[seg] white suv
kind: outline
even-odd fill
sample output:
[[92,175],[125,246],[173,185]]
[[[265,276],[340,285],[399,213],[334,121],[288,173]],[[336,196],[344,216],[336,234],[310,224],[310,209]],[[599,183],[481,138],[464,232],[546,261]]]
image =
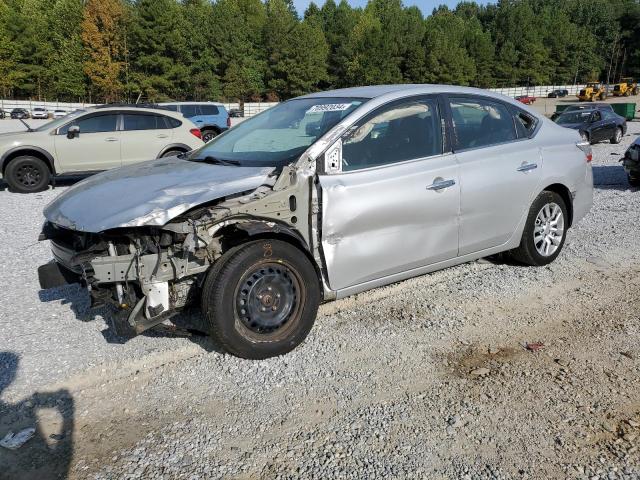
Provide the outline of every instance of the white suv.
[[54,176],[62,174],[86,174],[162,157],[176,155],[202,146],[201,133],[197,127],[178,113],[167,110],[132,106],[101,106],[76,111],[62,118],[55,119],[37,128],[0,136],[0,178],[4,178],[13,191],[23,193],[37,192],[46,189]]

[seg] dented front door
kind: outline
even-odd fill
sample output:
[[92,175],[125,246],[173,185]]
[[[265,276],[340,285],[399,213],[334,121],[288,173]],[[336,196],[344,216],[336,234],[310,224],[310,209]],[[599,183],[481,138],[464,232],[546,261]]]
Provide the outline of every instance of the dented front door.
[[331,289],[338,290],[423,266],[454,258],[458,252],[458,219],[460,196],[457,168],[453,154],[366,171],[321,176],[322,198],[322,244]]

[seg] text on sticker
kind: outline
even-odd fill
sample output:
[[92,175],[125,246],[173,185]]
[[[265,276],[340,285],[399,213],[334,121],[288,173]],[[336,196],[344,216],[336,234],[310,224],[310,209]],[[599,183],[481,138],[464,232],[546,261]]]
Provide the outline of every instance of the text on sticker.
[[316,105],[310,108],[306,113],[320,113],[324,112],[343,111],[348,109],[352,105],[349,103],[339,103],[337,104],[326,104]]

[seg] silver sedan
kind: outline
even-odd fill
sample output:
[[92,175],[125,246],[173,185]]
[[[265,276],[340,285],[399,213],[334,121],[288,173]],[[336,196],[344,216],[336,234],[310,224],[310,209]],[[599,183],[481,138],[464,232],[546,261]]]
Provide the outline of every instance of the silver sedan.
[[51,239],[55,262],[40,268],[42,288],[69,281],[81,281],[88,286],[94,302],[109,302],[119,309],[126,328],[138,332],[159,323],[191,302],[199,302],[210,333],[224,350],[245,358],[264,358],[289,352],[304,340],[312,326],[320,303],[504,251],[523,264],[538,266],[550,263],[560,254],[568,231],[591,209],[593,193],[591,148],[576,131],[562,128],[513,99],[479,89],[429,85],[395,85],[356,88],[316,93],[284,102],[242,123],[189,154],[109,171],[88,179],[65,192],[46,208],[42,239]]

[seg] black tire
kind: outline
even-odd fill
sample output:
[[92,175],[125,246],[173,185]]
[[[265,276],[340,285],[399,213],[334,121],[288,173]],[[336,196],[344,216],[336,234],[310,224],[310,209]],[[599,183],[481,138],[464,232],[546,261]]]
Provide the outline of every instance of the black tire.
[[168,150],[161,155],[160,158],[164,158],[179,155],[177,154],[184,153],[184,151],[182,150]]
[[11,160],[7,166],[4,175],[7,183],[12,191],[19,193],[32,193],[42,191],[47,189],[51,178],[51,172],[45,162],[39,158],[31,156],[20,156]]
[[621,142],[623,135],[623,131],[621,127],[616,127],[616,132],[612,138],[610,139],[610,143],[613,144],[618,144]]
[[[555,192],[547,191],[542,191],[534,201],[529,211],[519,247],[510,252],[512,258],[524,264],[535,266],[544,266],[554,261],[562,250],[566,238],[566,234],[568,227],[568,217],[566,204],[561,196]],[[534,230],[538,227],[537,222],[538,215],[546,205],[555,204],[561,209],[563,224],[562,235],[555,251],[545,256],[539,252],[534,239]]]
[[207,143],[217,136],[220,133],[215,130],[203,130],[202,133],[202,138],[203,142]]
[[211,268],[203,286],[201,303],[202,311],[212,337],[225,351],[238,357],[250,359],[263,359],[288,353],[304,341],[313,326],[320,301],[320,285],[315,269],[305,254],[292,245],[278,240],[264,239],[247,243],[229,250]]
[[628,183],[633,187],[640,187],[640,177],[637,177],[631,176],[629,173],[628,178]]

